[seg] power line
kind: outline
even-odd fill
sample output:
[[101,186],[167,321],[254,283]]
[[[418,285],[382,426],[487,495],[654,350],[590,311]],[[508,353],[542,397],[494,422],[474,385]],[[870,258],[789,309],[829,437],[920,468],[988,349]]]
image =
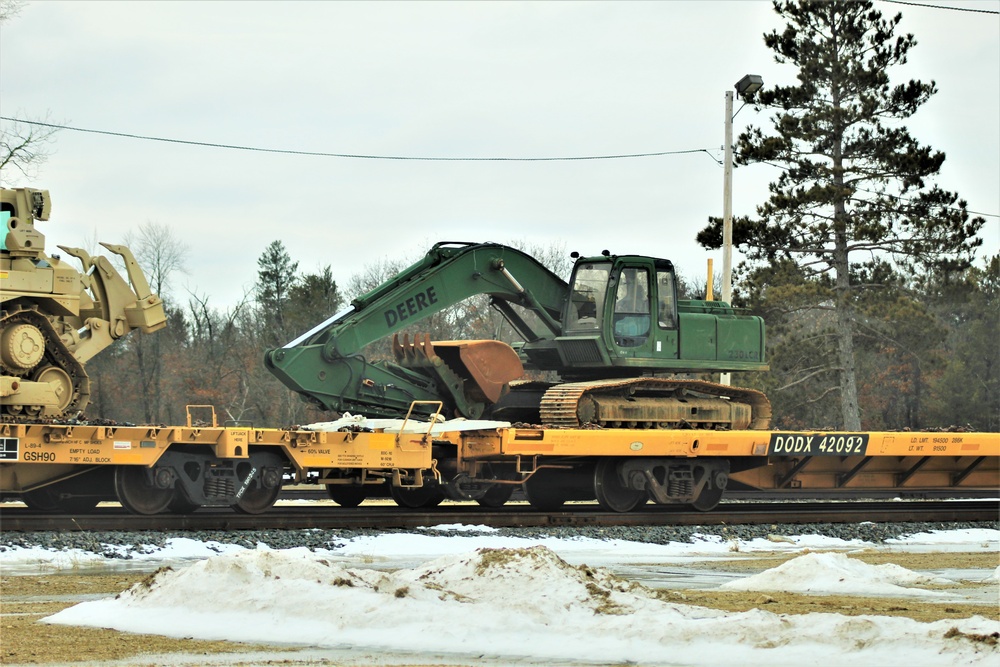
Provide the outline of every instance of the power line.
[[[285,149],[274,149],[175,139],[76,127],[0,116],[1,120],[57,129],[61,129],[86,133],[176,144],[266,153],[359,159],[397,160],[408,161],[571,161],[637,158],[700,153],[704,153],[718,164],[723,164],[707,149],[697,149],[627,154],[591,156],[537,157],[443,157],[421,156],[391,156],[304,151]],[[968,211],[973,214],[989,217],[1000,217],[1000,215]],[[784,167],[770,162],[761,163],[786,171]],[[895,198],[907,201],[903,197]]]
[[185,145],[266,153],[356,159],[415,161],[519,161],[523,162],[540,161],[568,161],[626,159],[700,153],[704,152],[712,157],[708,149],[696,149],[624,154],[580,156],[526,157],[458,157],[430,156],[404,156],[357,154],[278,149],[176,139],[76,127],[0,116],[1,120],[57,129],[110,136]]
[[996,15],[1000,13],[1000,11],[994,10],[989,10],[950,6],[933,5],[914,2],[910,2],[903,0],[881,0],[882,2],[926,8],[939,9],[977,13],[992,14]]

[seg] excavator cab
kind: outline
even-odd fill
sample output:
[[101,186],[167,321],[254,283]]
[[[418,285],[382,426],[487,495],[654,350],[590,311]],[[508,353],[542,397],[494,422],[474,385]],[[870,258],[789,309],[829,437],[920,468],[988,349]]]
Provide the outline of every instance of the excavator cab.
[[650,337],[653,322],[660,310],[665,311],[659,317],[659,321],[672,322],[676,320],[673,268],[666,260],[655,260],[665,263],[660,272],[654,276],[646,259],[633,261],[609,260],[586,260],[577,263],[571,281],[569,306],[565,318],[565,334],[609,331],[607,338],[620,347],[635,347],[643,344]]
[[568,298],[562,319],[563,327],[559,335],[536,341],[529,341],[518,347],[527,368],[557,369],[564,380],[574,381],[607,377],[622,377],[666,373],[709,373],[724,370],[761,370],[765,368],[763,324],[760,318],[735,313],[729,304],[711,301],[678,300],[674,266],[669,260],[637,255],[612,255],[606,251],[600,256],[582,258],[578,256],[568,285]]

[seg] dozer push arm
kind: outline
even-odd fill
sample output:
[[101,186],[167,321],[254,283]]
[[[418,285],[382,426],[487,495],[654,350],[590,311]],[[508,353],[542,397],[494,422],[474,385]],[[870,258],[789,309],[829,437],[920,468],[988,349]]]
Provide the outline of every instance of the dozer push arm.
[[350,307],[279,349],[269,350],[265,355],[265,366],[288,387],[331,410],[364,410],[366,414],[397,414],[418,397],[435,399],[441,395],[440,387],[428,383],[426,374],[415,374],[394,364],[383,362],[370,364],[357,355],[366,345],[385,338],[472,296],[486,294],[494,301],[518,304],[536,313],[545,328],[538,332],[520,332],[536,337],[554,337],[560,334],[562,312],[568,292],[567,284],[535,259],[516,249],[496,244],[438,243],[423,258],[373,290],[355,299]]
[[166,318],[162,300],[151,292],[148,282],[130,250],[126,246],[101,243],[108,250],[121,256],[125,262],[129,282],[125,281],[107,258],[103,256],[90,256],[85,250],[59,245],[60,249],[81,261],[84,271],[80,277],[92,298],[81,299],[80,315],[85,327],[71,334],[74,340],[67,341],[78,361],[87,361],[119,338],[138,328],[144,333],[152,333],[166,326]]

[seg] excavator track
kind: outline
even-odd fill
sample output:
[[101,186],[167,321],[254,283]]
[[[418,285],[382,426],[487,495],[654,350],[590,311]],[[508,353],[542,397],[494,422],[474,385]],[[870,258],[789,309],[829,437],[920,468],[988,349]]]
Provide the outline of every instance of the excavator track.
[[706,381],[658,378],[626,378],[557,384],[550,387],[541,398],[540,413],[542,423],[547,426],[576,428],[589,424],[611,427],[644,428],[672,428],[767,429],[770,423],[771,407],[766,395],[756,390],[729,386]]
[[0,372],[30,381],[37,378],[42,381],[53,375],[65,374],[71,387],[71,394],[60,412],[54,414],[44,406],[24,406],[4,405],[0,418],[5,423],[26,421],[35,422],[42,413],[45,418],[57,419],[74,417],[89,404],[90,389],[89,379],[82,365],[66,348],[50,320],[36,309],[16,306],[8,310],[4,310],[0,319],[0,332],[5,332],[19,325],[25,325],[42,336],[44,343],[44,352],[41,360],[30,368],[17,368],[0,362]]

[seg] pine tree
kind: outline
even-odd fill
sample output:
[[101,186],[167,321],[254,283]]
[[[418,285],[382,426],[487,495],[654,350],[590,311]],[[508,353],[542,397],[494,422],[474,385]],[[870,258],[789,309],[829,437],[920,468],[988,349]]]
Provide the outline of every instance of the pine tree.
[[292,333],[298,335],[316,326],[342,309],[343,298],[333,277],[331,265],[327,265],[316,273],[305,274],[290,288],[288,306],[290,311],[286,320]]
[[[765,34],[765,44],[774,51],[777,62],[798,67],[798,85],[766,87],[753,99],[758,108],[775,108],[773,133],[752,127],[740,136],[736,148],[738,164],[764,162],[783,168],[782,174],[770,186],[771,197],[757,209],[757,219],[736,221],[733,241],[743,249],[751,265],[790,259],[829,288],[816,299],[816,307],[834,307],[842,428],[858,431],[861,427],[854,353],[855,307],[859,286],[851,283],[852,270],[877,261],[954,269],[967,267],[981,241],[976,237],[985,220],[970,217],[964,200],[929,183],[940,169],[946,155],[920,144],[902,124],[936,92],[936,84],[914,80],[890,86],[889,71],[907,62],[907,52],[917,43],[913,35],[894,36],[902,15],[886,21],[869,0],[834,2],[825,0],[775,1],[774,8],[788,22],[783,31]],[[720,221],[714,220],[697,237],[706,247],[719,247]]]
[[298,262],[293,262],[283,243],[278,239],[269,244],[258,260],[258,277],[255,289],[256,299],[265,328],[272,343],[280,342],[286,335],[286,325],[285,308],[289,299],[292,287],[296,283],[297,277]]

